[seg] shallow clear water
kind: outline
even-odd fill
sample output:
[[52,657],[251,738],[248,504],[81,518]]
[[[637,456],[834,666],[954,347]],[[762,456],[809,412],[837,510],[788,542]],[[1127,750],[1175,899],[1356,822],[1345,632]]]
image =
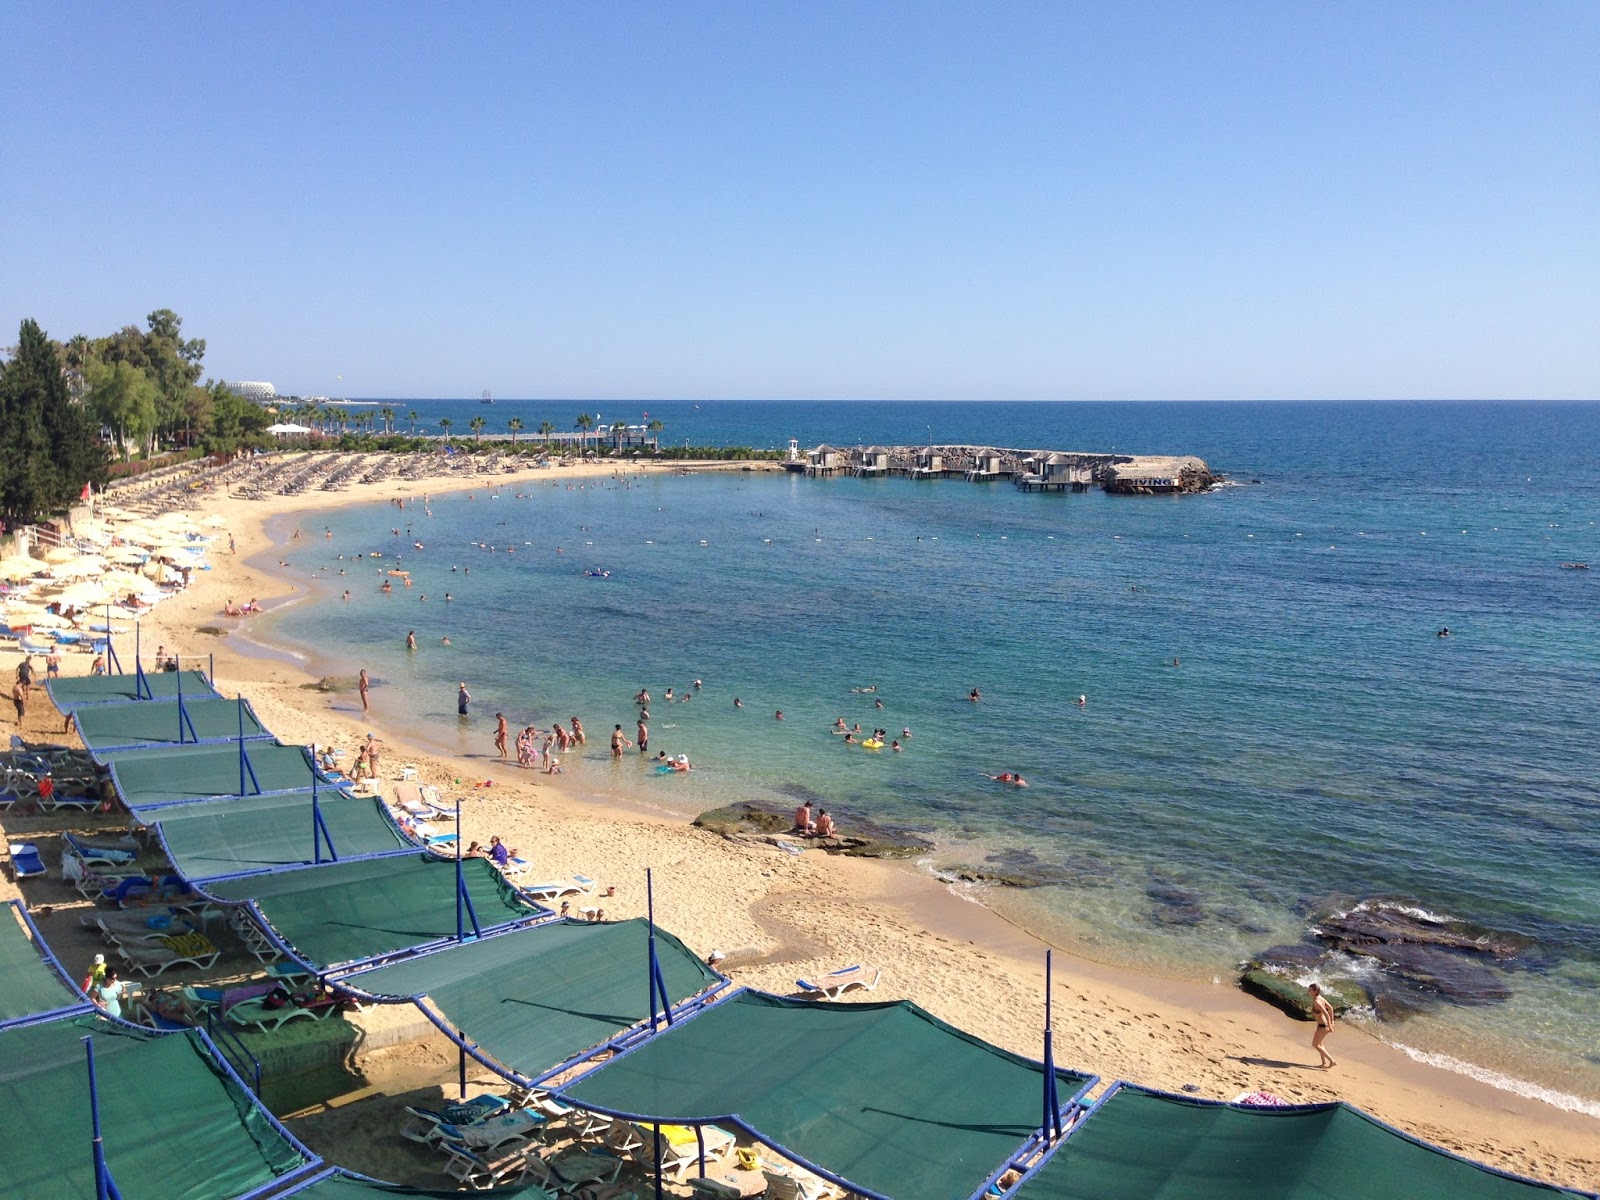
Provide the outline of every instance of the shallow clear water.
[[[557,470],[540,486],[437,497],[430,512],[381,504],[319,516],[287,553],[295,571],[324,570],[353,598],[286,609],[274,632],[372,670],[386,718],[399,707],[447,748],[487,752],[497,708],[518,725],[580,715],[591,737],[581,782],[690,812],[755,795],[817,794],[826,808],[926,831],[943,866],[1026,849],[1053,886],[985,897],[1030,925],[1101,957],[1190,974],[1226,976],[1239,956],[1301,935],[1312,915],[1367,896],[1392,897],[1534,939],[1540,968],[1511,975],[1512,1001],[1485,1009],[1444,1009],[1384,1033],[1600,1101],[1600,1019],[1591,1000],[1600,962],[1600,754],[1592,711],[1600,680],[1597,571],[1561,571],[1561,561],[1600,560],[1599,405],[707,405],[684,421],[715,421],[731,444],[926,440],[1060,448],[1192,452],[1249,485],[1183,499],[1021,495],[1009,486],[724,474],[568,485]],[[633,755],[614,766],[603,746],[614,722],[633,735],[633,692],[652,691],[651,750],[687,751],[698,767],[689,777],[657,777]],[[900,755],[845,746],[826,729],[835,718],[914,733]],[[415,582],[386,596],[376,589],[396,553]],[[454,715],[455,683],[465,678],[477,701],[465,727]],[[1023,772],[1027,791],[999,787],[981,772]],[[663,701],[698,678],[706,685],[688,704]]]

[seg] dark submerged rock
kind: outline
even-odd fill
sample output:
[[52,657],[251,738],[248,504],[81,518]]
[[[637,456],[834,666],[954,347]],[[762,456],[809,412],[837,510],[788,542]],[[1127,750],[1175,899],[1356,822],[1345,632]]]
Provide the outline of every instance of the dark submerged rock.
[[[795,836],[793,840],[799,844],[849,856],[895,858],[910,857],[931,849],[931,843],[911,833],[878,825],[856,814],[833,809],[833,814],[840,830],[836,836],[824,839]],[[754,802],[742,802],[701,814],[692,824],[732,840],[769,841],[793,831],[793,815],[790,811]]]

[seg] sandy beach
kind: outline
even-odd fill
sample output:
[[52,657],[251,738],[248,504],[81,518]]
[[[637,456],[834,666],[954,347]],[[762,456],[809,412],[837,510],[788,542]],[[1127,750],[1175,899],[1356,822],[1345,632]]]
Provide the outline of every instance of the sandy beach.
[[[238,543],[230,556],[225,535],[214,544],[210,569],[143,621],[144,646],[216,657],[217,685],[225,695],[245,694],[266,725],[285,740],[352,749],[369,730],[382,740],[385,785],[408,763],[448,797],[463,797],[463,835],[480,841],[495,833],[550,874],[587,874],[616,893],[601,902],[609,918],[643,915],[645,868],[654,868],[657,920],[698,952],[725,951],[724,968],[736,982],[789,995],[796,979],[860,962],[882,968],[882,982],[870,999],[910,998],[949,1022],[1013,1051],[1040,1056],[1045,944],[908,864],[836,857],[812,849],[799,856],[721,838],[675,818],[582,791],[582,780],[531,774],[484,758],[452,759],[419,745],[399,689],[374,688],[367,715],[354,692],[323,691],[291,656],[266,654],[240,637],[252,620],[223,617],[224,602],[259,598],[265,605],[303,595],[304,582],[267,565],[290,555],[267,535],[269,518],[300,513],[310,531],[317,511],[488,483],[391,480],[331,494],[258,501],[211,493],[196,518],[219,514]],[[1055,956],[1056,1061],[1066,1067],[1219,1099],[1262,1088],[1296,1103],[1344,1099],[1409,1132],[1478,1161],[1568,1186],[1600,1188],[1600,1122],[1415,1061],[1347,1023],[1339,1024],[1329,1044],[1338,1068],[1317,1070],[1310,1028],[1243,994],[1227,980],[1210,985],[1150,977],[1058,951]],[[401,1150],[385,1158],[365,1144],[395,1109],[381,1098],[362,1098],[306,1117],[294,1127],[332,1160],[372,1171],[389,1164],[408,1183],[428,1180]],[[611,475],[619,467],[603,464],[495,476],[494,487]],[[404,1059],[416,1086],[453,1076],[455,1062],[436,1047]],[[59,715],[37,692],[23,732],[28,738],[61,740]],[[493,712],[473,714],[485,754],[492,752]],[[597,715],[590,727],[592,753],[608,727]],[[66,672],[87,671],[87,655],[69,655]],[[454,787],[493,775],[493,788]],[[458,660],[450,669],[471,680],[470,661]],[[9,675],[18,657],[13,647],[0,662]]]

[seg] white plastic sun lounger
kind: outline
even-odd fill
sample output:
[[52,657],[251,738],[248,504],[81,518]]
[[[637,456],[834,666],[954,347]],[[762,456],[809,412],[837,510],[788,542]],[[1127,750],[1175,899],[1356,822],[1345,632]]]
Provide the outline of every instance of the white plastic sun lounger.
[[555,900],[571,896],[587,895],[595,890],[596,882],[587,876],[575,875],[568,881],[559,881],[518,885],[520,890],[538,900]]
[[160,974],[170,968],[187,965],[206,970],[214,965],[220,956],[220,950],[202,935],[192,934],[181,940],[183,950],[162,943],[121,945],[115,949],[128,967],[148,977]]
[[881,977],[881,969],[864,965],[855,965],[832,972],[816,982],[800,979],[795,982],[808,997],[836,1000],[850,988],[859,987],[869,992],[875,990]]

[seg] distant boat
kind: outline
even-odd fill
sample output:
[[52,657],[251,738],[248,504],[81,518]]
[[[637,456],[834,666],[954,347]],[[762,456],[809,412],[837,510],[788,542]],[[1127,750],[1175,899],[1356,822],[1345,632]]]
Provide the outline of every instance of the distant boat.
[[1589,570],[1589,564],[1585,562],[1565,562],[1561,564],[1562,569],[1575,570]]
[[482,392],[480,399],[480,404],[491,404],[495,403],[490,390],[486,389]]

